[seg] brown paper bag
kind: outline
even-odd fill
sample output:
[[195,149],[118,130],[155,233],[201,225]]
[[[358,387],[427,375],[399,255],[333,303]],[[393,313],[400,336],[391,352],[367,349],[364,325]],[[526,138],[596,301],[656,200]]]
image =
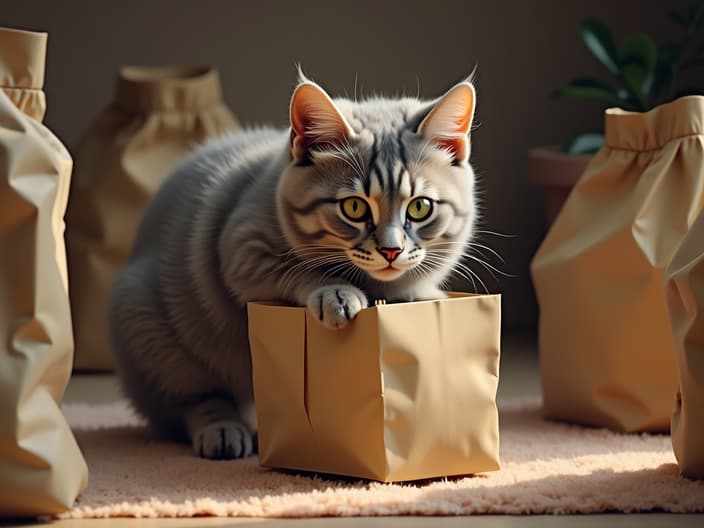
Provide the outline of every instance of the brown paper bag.
[[664,293],[664,275],[677,247],[704,205],[704,97],[685,97],[645,113],[631,113],[616,109],[607,109],[605,146],[598,152],[570,196],[531,264],[540,309],[539,348],[545,413],[548,417],[631,432],[669,430],[676,379],[674,352]]
[[202,67],[144,68],[126,67],[121,70],[113,103],[102,113],[83,139],[76,152],[76,163],[67,215],[67,240],[70,281],[70,295],[76,344],[74,368],[89,370],[112,370],[113,364],[107,343],[107,327],[106,304],[115,274],[126,262],[132,247],[135,231],[146,203],[182,157],[199,143],[237,128],[236,120],[222,101],[218,74],[214,69]]
[[498,416],[495,401],[498,379],[500,332],[500,296],[455,294],[451,299],[377,306],[363,310],[349,326],[337,331],[327,329],[303,308],[250,302],[248,309],[255,396],[259,433],[259,459],[263,466],[329,473],[386,481],[400,481],[489,471],[499,469]]
[[678,368],[679,390],[671,426],[673,448],[683,474],[692,478],[704,479],[704,213],[702,213],[678,250],[668,270],[667,299],[674,337],[676,362]]
[[77,495],[86,485],[87,467],[60,410],[60,402],[70,376],[73,346],[67,284],[63,216],[66,206],[72,162],[68,152],[41,122],[45,108],[43,85],[47,34],[0,29],[0,516],[33,516],[56,513],[70,508]]

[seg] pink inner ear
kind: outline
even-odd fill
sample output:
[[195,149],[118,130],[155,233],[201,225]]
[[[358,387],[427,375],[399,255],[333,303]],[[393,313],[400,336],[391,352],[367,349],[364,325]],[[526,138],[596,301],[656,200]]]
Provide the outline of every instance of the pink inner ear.
[[460,133],[464,135],[468,134],[469,130],[471,124],[472,114],[468,112],[461,116],[457,120],[457,127],[456,132]]
[[425,138],[442,148],[448,150],[456,160],[466,159],[469,147],[468,135],[472,120],[474,107],[474,92],[471,86],[461,84],[449,91],[436,105],[421,125],[421,129]]
[[460,160],[465,159],[467,152],[467,141],[466,137],[461,137],[459,138],[439,138],[434,141],[440,148],[450,151],[455,159]]
[[299,85],[293,96],[291,108],[292,144],[296,156],[305,155],[305,150],[314,145],[333,145],[342,143],[347,139],[350,132],[344,119],[335,106],[333,102],[321,88],[311,83]]
[[312,107],[306,99],[300,100],[305,95],[301,95],[293,100],[291,111],[291,119],[292,131],[299,136],[305,136],[307,131],[310,127],[311,121]]

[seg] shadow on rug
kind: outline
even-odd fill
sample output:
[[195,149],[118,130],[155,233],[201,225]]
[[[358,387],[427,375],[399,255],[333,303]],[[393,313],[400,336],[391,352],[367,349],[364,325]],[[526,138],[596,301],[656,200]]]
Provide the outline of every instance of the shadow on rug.
[[99,406],[67,405],[64,410],[86,457],[90,472],[89,486],[65,518],[112,517],[116,516],[145,517],[236,516],[282,517],[404,515],[515,514],[547,514],[662,511],[669,512],[704,512],[704,482],[689,481],[679,475],[668,435],[628,435],[543,421],[538,402],[508,401],[500,405],[502,470],[481,475],[404,484],[389,484],[262,469],[255,458],[233,461],[210,461],[197,458],[188,446],[155,441],[123,402]]

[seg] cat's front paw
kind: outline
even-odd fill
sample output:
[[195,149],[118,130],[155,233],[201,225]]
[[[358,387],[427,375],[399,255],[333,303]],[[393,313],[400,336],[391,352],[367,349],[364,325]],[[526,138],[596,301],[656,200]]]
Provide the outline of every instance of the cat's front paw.
[[331,328],[341,328],[347,325],[362,309],[367,307],[368,303],[367,299],[364,293],[356,287],[348,285],[328,285],[317,289],[310,295],[307,304],[308,310],[325,325]]
[[218,459],[225,459],[245,458],[256,452],[256,434],[252,433],[244,424],[236,421],[222,420],[207,425],[195,432],[192,442],[195,451],[201,458]]

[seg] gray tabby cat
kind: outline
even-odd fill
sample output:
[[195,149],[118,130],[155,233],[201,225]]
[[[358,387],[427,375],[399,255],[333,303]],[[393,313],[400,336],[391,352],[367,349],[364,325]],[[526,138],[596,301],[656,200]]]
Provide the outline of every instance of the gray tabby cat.
[[173,438],[189,439],[196,453],[206,458],[246,458],[256,450],[256,422],[254,413],[247,331],[246,302],[256,300],[276,300],[304,306],[324,324],[335,329],[345,326],[376,297],[392,302],[443,298],[440,286],[457,264],[472,236],[476,215],[474,173],[469,163],[469,136],[475,105],[475,90],[469,81],[459,83],[433,103],[410,98],[361,100],[331,99],[320,86],[302,77],[290,103],[290,130],[264,129],[241,132],[210,142],[188,157],[158,191],[145,212],[129,263],[115,280],[109,311],[111,343],[124,390],[136,408],[157,432]]

